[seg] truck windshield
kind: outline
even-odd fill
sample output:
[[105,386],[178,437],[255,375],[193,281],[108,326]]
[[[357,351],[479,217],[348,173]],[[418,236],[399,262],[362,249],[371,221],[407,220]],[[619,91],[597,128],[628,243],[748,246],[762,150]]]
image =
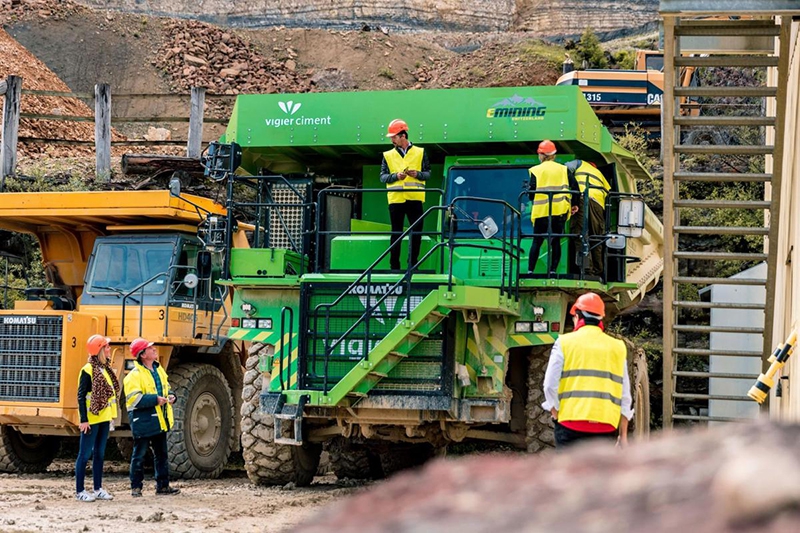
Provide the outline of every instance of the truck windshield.
[[[121,295],[129,291],[159,273],[168,271],[174,252],[174,247],[172,243],[154,243],[99,243],[96,247],[89,280],[89,293],[114,293]],[[148,294],[162,294],[168,284],[168,276],[162,276],[147,284],[144,288],[144,292]]]
[[[520,211],[523,233],[532,234],[532,227],[530,216],[530,202],[527,196],[520,197],[524,184],[529,179],[528,166],[513,166],[493,167],[485,166],[483,167],[451,167],[448,172],[446,197],[448,203],[458,196],[470,196],[503,200]],[[467,200],[460,200],[455,205],[460,210],[458,218],[463,220],[468,216],[475,220],[481,220],[488,216],[492,217],[500,229],[498,236],[503,236],[503,225],[506,225],[505,233],[510,238],[510,212],[504,218],[503,205]],[[476,224],[460,220],[456,229],[459,235],[480,237],[480,232]]]

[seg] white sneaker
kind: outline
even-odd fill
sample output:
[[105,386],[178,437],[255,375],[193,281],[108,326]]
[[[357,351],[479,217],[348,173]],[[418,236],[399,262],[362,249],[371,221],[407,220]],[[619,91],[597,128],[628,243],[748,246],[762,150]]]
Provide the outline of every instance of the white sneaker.
[[97,499],[94,494],[85,490],[81,492],[76,494],[76,499],[79,501],[88,502],[92,502],[96,500]]
[[101,488],[93,492],[95,499],[100,500],[113,500],[114,496],[106,491],[104,488]]

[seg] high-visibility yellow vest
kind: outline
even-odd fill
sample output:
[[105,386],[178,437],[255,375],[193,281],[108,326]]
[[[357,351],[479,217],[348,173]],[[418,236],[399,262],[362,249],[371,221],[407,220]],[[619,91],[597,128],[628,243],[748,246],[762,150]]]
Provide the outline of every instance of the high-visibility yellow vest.
[[[138,416],[134,410],[142,395],[155,395],[159,393],[151,371],[137,362],[134,362],[134,367],[127,375],[124,380],[124,388],[126,396],[126,404],[132,426],[137,423],[136,418]],[[159,431],[165,432],[174,426],[173,406],[169,403],[164,404],[166,405],[143,409],[143,416],[151,416],[157,420],[144,420],[139,423],[152,427],[155,421],[156,431],[148,432],[151,436]],[[162,393],[165,398],[170,394],[170,391],[167,374],[160,364],[156,371],[162,386]],[[134,437],[138,434],[134,428]]]
[[623,391],[623,377],[626,370],[626,348],[624,343],[605,334],[599,327],[586,325],[574,332],[563,335],[559,338],[564,358],[564,364],[558,390],[560,404],[558,418],[560,422],[571,421],[588,421],[609,424],[616,428],[619,424]]
[[[86,405],[88,421],[90,425],[110,421],[116,418],[118,413],[116,392],[109,400],[108,405],[104,408],[96,415],[89,410],[92,395],[90,390],[86,397]],[[79,382],[82,373],[87,373],[91,379],[92,375],[92,365],[89,363],[83,366],[79,375]],[[113,383],[105,367],[102,371],[107,382],[113,391]]]
[[588,195],[590,199],[596,202],[604,208],[607,195],[610,190],[610,186],[608,182],[601,172],[589,163],[583,162],[579,168],[575,170],[575,177],[578,183],[581,192],[583,195],[588,183],[589,191]]
[[[529,169],[530,174],[536,177],[536,192],[551,192],[555,194],[535,194],[532,205],[531,218],[534,222],[538,218],[543,218],[549,215],[558,216],[570,212],[571,203],[569,189],[568,172],[566,166],[554,161],[546,161]],[[552,202],[552,211],[549,209]],[[561,193],[556,191],[566,191]]]
[[[425,201],[425,182],[406,175],[405,179],[386,184],[388,192],[388,204],[401,203],[407,201]],[[403,157],[396,149],[388,150],[383,154],[388,166],[390,173],[398,173],[407,170],[412,170],[421,171],[424,152],[423,148],[412,145]]]

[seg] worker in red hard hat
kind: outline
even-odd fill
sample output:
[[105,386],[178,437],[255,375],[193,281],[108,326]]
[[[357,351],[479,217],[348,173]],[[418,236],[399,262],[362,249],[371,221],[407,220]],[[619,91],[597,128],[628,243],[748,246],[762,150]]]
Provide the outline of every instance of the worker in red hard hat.
[[[118,414],[118,399],[120,395],[120,383],[110,364],[110,339],[96,333],[88,338],[86,348],[89,356],[88,363],[80,369],[78,384],[78,402],[80,439],[78,456],[76,462],[76,497],[77,501],[90,502],[97,500],[110,500],[114,497],[102,487],[104,456],[108,437],[114,421]],[[91,457],[92,461],[93,491],[85,491],[85,475],[86,465]]]
[[157,495],[173,495],[179,493],[179,489],[170,487],[167,442],[167,433],[174,425],[173,405],[177,397],[171,393],[166,371],[158,362],[158,352],[154,343],[142,338],[138,338],[130,343],[130,353],[136,360],[133,368],[124,379],[127,409],[134,441],[130,470],[131,496],[141,498],[144,478],[143,464],[145,455],[150,446],[153,450]]
[[[600,236],[606,235],[605,205],[611,186],[606,178],[594,163],[575,159],[566,163],[567,171],[574,176],[580,190],[582,200],[577,211],[570,221],[570,234],[582,234],[585,228],[589,246],[588,265],[585,273],[594,276],[603,276],[603,240]],[[571,242],[578,242],[574,238]]]
[[555,144],[549,140],[542,140],[539,145],[537,151],[541,163],[530,168],[529,195],[532,203],[531,214],[534,235],[528,262],[528,273],[533,274],[543,242],[548,235],[548,250],[549,260],[547,268],[551,276],[556,274],[561,255],[561,234],[565,234],[565,227],[567,219],[578,210],[580,199],[577,182],[569,174],[565,166],[555,161],[557,150]]
[[387,187],[388,205],[392,232],[390,242],[390,269],[400,270],[400,246],[395,244],[404,230],[404,225],[406,218],[412,228],[409,248],[408,265],[411,270],[418,261],[421,243],[421,223],[417,223],[422,216],[426,182],[430,176],[430,166],[427,155],[424,149],[411,143],[408,137],[408,125],[403,119],[394,119],[388,125],[386,137],[391,139],[394,148],[384,152],[381,165],[380,179]]
[[541,407],[552,414],[555,425],[555,441],[558,449],[579,441],[599,439],[616,440],[622,448],[627,445],[628,424],[633,415],[630,381],[627,369],[627,350],[624,342],[604,333],[602,320],[605,315],[605,304],[599,295],[590,292],[580,296],[570,310],[573,319],[574,331],[561,335],[555,342],[551,350],[543,385],[545,400]]

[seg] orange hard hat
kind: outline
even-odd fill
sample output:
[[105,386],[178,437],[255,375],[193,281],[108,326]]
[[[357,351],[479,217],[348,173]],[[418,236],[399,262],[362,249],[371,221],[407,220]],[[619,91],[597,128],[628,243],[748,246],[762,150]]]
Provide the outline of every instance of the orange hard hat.
[[139,357],[140,353],[144,351],[147,348],[155,344],[143,338],[138,338],[131,342],[130,346],[130,350],[131,354],[135,357]]
[[386,136],[387,138],[392,137],[404,131],[408,131],[408,125],[404,120],[400,119],[395,119],[390,122],[388,127]]
[[570,315],[575,315],[577,309],[602,317],[605,315],[605,305],[601,297],[595,293],[590,292],[582,295],[575,302],[570,311]]
[[110,344],[110,338],[97,334],[90,336],[87,342],[86,347],[89,355],[93,356],[99,354],[102,349],[106,346]]
[[557,152],[555,144],[549,140],[544,140],[540,142],[536,153],[540,154],[549,155],[553,155]]

